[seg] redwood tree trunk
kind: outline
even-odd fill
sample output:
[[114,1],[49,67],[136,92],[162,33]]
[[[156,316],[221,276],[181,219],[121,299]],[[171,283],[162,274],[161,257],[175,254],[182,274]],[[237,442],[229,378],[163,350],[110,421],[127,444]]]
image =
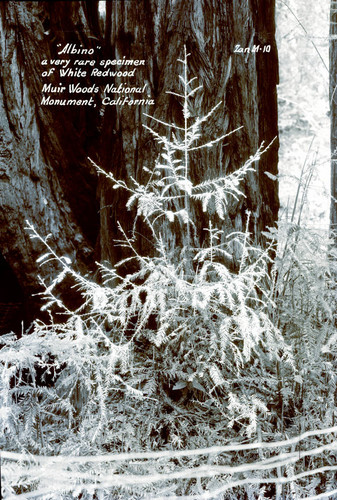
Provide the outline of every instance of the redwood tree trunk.
[[[34,316],[37,298],[32,295],[42,290],[37,276],[50,279],[57,271],[56,262],[39,268],[35,261],[45,250],[42,245],[31,239],[25,228],[27,220],[35,226],[41,236],[52,235],[52,246],[59,255],[68,255],[82,272],[86,272],[93,262],[93,250],[98,228],[97,210],[95,206],[96,175],[88,161],[84,146],[88,136],[94,130],[84,125],[89,121],[97,121],[96,116],[85,116],[81,108],[49,108],[41,105],[41,89],[43,84],[41,60],[56,56],[57,44],[64,41],[79,41],[85,46],[90,44],[88,26],[82,26],[87,16],[82,2],[13,2],[0,3],[0,129],[0,251],[15,275],[23,291],[28,317]],[[88,204],[92,207],[87,211]]]
[[[29,237],[25,228],[25,218],[34,224],[41,235],[52,234],[52,246],[58,254],[70,256],[81,273],[90,270],[96,257],[114,263],[123,256],[112,240],[121,237],[117,230],[117,220],[127,229],[132,227],[132,215],[126,215],[124,196],[101,177],[99,181],[99,208],[96,204],[96,174],[86,156],[92,156],[104,169],[113,171],[116,177],[127,179],[131,175],[142,181],[144,167],[152,166],[158,152],[152,138],[142,125],[146,123],[156,127],[142,112],[146,112],[166,121],[182,121],[180,102],[166,91],[176,89],[178,69],[177,59],[182,56],[185,44],[190,54],[190,73],[198,77],[205,90],[196,111],[200,114],[206,112],[220,100],[224,103],[215,116],[215,121],[205,125],[205,136],[210,138],[243,125],[243,129],[214,149],[193,156],[191,175],[198,181],[236,170],[257,150],[263,140],[268,145],[277,135],[276,85],[278,80],[278,62],[275,41],[274,0],[227,1],[211,0],[121,0],[106,3],[105,35],[101,35],[97,1],[79,2],[25,2],[7,1],[0,3],[0,125],[1,129],[0,150],[0,251],[17,278],[29,307],[36,302],[30,297],[41,289],[36,276],[47,277],[58,272],[53,263],[41,268],[35,262],[44,249]],[[149,94],[155,99],[155,106],[112,107],[41,107],[41,61],[57,55],[57,45],[67,43],[81,43],[85,47],[104,46],[104,57],[145,59],[146,65],[137,69],[136,83],[148,85]],[[276,221],[278,209],[277,183],[269,179],[264,171],[277,175],[278,142],[277,138],[255,167],[257,173],[248,175],[244,188],[246,197],[230,207],[224,227],[227,231],[245,229],[247,208],[252,212],[251,230],[259,240],[261,231]],[[140,237],[140,251],[151,251],[145,237]],[[235,53],[236,45],[251,49],[251,53]],[[261,52],[252,52],[254,46],[261,46]],[[55,76],[54,85],[60,83]]]
[[[228,231],[245,229],[247,208],[252,212],[250,229],[261,242],[261,231],[274,224],[279,208],[277,183],[266,176],[265,171],[277,176],[278,147],[277,108],[278,59],[275,38],[275,6],[272,0],[252,0],[248,2],[229,0],[222,2],[215,0],[179,0],[173,1],[159,0],[140,0],[135,7],[135,1],[108,3],[106,34],[107,40],[107,55],[117,59],[124,54],[127,58],[145,59],[147,65],[137,68],[137,85],[148,82],[149,92],[157,104],[140,109],[136,106],[105,109],[102,147],[104,168],[126,179],[130,174],[141,181],[144,167],[152,165],[158,153],[151,135],[143,128],[143,124],[151,125],[160,132],[160,128],[143,115],[142,110],[166,122],[181,122],[182,116],[179,98],[166,94],[167,90],[177,90],[179,66],[177,59],[182,57],[185,44],[190,55],[190,75],[199,77],[199,81],[205,88],[197,112],[204,114],[221,100],[224,104],[204,132],[209,139],[220,133],[244,126],[241,130],[215,149],[195,155],[191,166],[194,179],[198,181],[236,170],[257,150],[263,140],[266,145],[275,139],[273,144],[256,166],[257,173],[248,175],[244,188],[246,198],[231,205],[225,225]],[[101,227],[105,229],[100,233],[102,257],[112,262],[121,257],[111,243],[113,239],[119,238],[116,221],[120,221],[124,227],[131,228],[132,218],[119,210],[125,201],[123,195],[111,190],[109,182],[102,180],[100,185],[101,201]],[[235,53],[236,45],[251,49],[251,53]],[[145,237],[143,243],[144,251],[148,250]],[[261,50],[253,53],[253,46]]]

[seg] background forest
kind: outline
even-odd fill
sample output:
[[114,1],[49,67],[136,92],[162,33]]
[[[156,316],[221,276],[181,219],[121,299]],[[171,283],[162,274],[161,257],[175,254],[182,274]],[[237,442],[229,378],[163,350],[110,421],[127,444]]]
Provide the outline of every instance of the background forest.
[[[142,2],[143,12],[129,2],[108,2],[99,16],[98,2],[4,2],[0,5],[2,65],[1,105],[6,112],[1,119],[1,215],[0,246],[3,262],[1,296],[3,311],[0,358],[1,484],[3,498],[84,499],[300,499],[337,498],[336,461],[336,257],[330,225],[329,74],[329,2],[276,2],[276,31],[280,78],[276,103],[277,63],[273,1],[251,6],[229,1],[222,11],[215,2],[169,2]],[[42,53],[53,53],[58,37],[68,41],[70,25],[74,37],[89,47],[95,34],[110,55],[139,50],[142,35],[144,56],[152,62],[146,73],[157,107],[140,111],[106,110],[98,116],[82,110],[49,112],[38,107],[38,80],[34,70]],[[270,57],[232,57],[231,36],[240,37],[244,27],[271,43]],[[21,70],[20,85],[15,84],[17,67]]]

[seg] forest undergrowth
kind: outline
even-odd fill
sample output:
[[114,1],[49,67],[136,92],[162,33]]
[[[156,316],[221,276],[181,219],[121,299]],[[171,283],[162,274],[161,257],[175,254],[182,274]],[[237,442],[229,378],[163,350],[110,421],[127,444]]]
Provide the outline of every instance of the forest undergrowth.
[[[260,157],[270,145],[263,145],[238,171],[194,184],[190,171],[194,151],[215,146],[231,134],[225,133],[202,144],[203,127],[218,111],[220,103],[200,118],[193,99],[202,89],[188,72],[188,55],[185,50],[176,96],[182,101],[183,125],[170,124],[150,116],[148,130],[162,150],[155,164],[148,171],[146,184],[132,178],[125,182],[97,167],[99,173],[111,179],[112,188],[128,192],[127,208],[136,214],[133,234],[120,227],[121,241],[113,243],[125,247],[126,258],[114,266],[99,264],[101,283],[94,282],[76,272],[69,258],[54,254],[52,238],[39,235],[30,223],[26,223],[31,236],[43,244],[46,250],[39,260],[42,265],[53,259],[59,263],[60,273],[48,283],[43,283],[44,310],[50,313],[50,322],[37,321],[20,339],[11,333],[1,338],[0,367],[2,492],[4,498],[122,499],[127,498],[262,499],[327,498],[336,492],[336,372],[335,283],[334,250],[327,238],[301,227],[301,216],[310,178],[302,174],[292,215],[274,228],[265,228],[266,249],[258,247],[249,231],[250,213],[246,213],[246,231],[226,234],[222,229],[230,201],[243,198],[242,181],[254,173]],[[57,295],[58,284],[70,277],[83,298],[83,306],[70,312]],[[137,249],[137,221],[141,221],[152,242],[153,254],[141,255]],[[55,308],[69,319],[59,322]],[[200,229],[199,213],[207,223]]]

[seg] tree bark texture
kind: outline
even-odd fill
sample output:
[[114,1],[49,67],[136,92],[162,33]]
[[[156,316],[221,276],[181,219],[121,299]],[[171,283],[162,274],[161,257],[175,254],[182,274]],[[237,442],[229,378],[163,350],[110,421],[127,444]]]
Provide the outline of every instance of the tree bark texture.
[[[167,90],[176,91],[181,65],[176,60],[183,57],[185,44],[190,55],[189,60],[190,77],[197,76],[204,89],[202,96],[196,103],[195,113],[204,114],[220,101],[224,101],[214,118],[205,128],[205,136],[210,139],[241,126],[241,130],[216,147],[193,156],[191,164],[191,175],[197,182],[236,170],[255,152],[263,140],[266,145],[275,140],[256,166],[257,174],[248,174],[244,188],[246,198],[231,204],[225,226],[226,232],[245,229],[247,208],[252,212],[250,229],[261,242],[261,231],[274,224],[279,208],[277,183],[266,176],[265,170],[277,176],[278,147],[277,108],[278,59],[275,38],[275,4],[269,0],[254,0],[247,2],[235,0],[220,1],[216,0],[141,0],[135,5],[134,1],[108,3],[106,31],[106,55],[117,59],[124,55],[128,58],[145,59],[147,65],[137,70],[137,84],[146,83],[157,104],[142,110],[137,107],[123,107],[105,110],[101,154],[104,168],[125,179],[130,175],[141,181],[144,166],[152,166],[158,152],[151,135],[143,128],[143,124],[149,125],[161,134],[164,130],[143,115],[142,111],[168,122],[182,123],[181,103],[177,97],[166,94]],[[102,258],[113,262],[121,256],[111,242],[120,236],[116,228],[117,219],[126,227],[131,227],[133,221],[120,210],[125,201],[122,194],[112,191],[108,181],[100,182],[101,218],[101,244]],[[252,49],[254,45],[261,47],[261,51],[249,54],[235,53],[235,44]],[[262,48],[269,45],[270,53],[264,53]],[[144,251],[148,250],[146,238],[143,239]]]
[[97,212],[95,205],[96,176],[86,157],[84,147],[87,136],[93,129],[86,129],[85,124],[96,117],[85,115],[81,108],[51,109],[40,105],[43,80],[41,61],[56,56],[56,45],[66,39],[81,41],[85,46],[90,42],[88,35],[89,28],[85,11],[80,2],[13,2],[0,3],[0,49],[1,53],[0,98],[0,251],[15,274],[23,290],[29,317],[35,313],[34,305],[37,299],[31,297],[42,290],[37,277],[53,277],[57,271],[55,263],[39,267],[35,260],[45,251],[42,245],[31,239],[25,228],[27,220],[35,226],[42,237],[52,233],[51,243],[58,255],[68,255],[83,273],[90,267],[98,227]]
[[[110,182],[101,176],[98,182],[98,198],[96,194],[97,176],[86,156],[92,156],[105,170],[114,172],[115,177],[128,180],[131,175],[142,181],[144,167],[153,165],[159,151],[150,134],[143,128],[143,124],[150,125],[161,133],[160,127],[144,116],[145,112],[165,121],[182,123],[181,102],[165,91],[177,89],[179,66],[177,59],[183,56],[184,44],[189,52],[189,70],[191,76],[197,76],[204,89],[195,106],[195,113],[202,114],[219,102],[224,101],[204,131],[207,140],[243,125],[241,130],[213,149],[192,156],[191,173],[194,180],[199,181],[236,170],[257,150],[263,140],[267,146],[276,136],[275,141],[256,166],[256,173],[248,175],[244,186],[245,198],[231,205],[224,226],[225,231],[245,230],[247,208],[252,212],[251,229],[258,239],[266,226],[273,225],[278,211],[277,183],[266,176],[265,170],[277,176],[278,147],[276,86],[278,81],[278,63],[275,39],[274,0],[225,0],[119,0],[106,3],[105,33],[101,33],[97,1],[80,2],[27,2],[5,1],[0,3],[0,128],[0,251],[15,274],[29,308],[36,303],[31,295],[41,290],[36,276],[47,277],[57,272],[53,263],[40,268],[35,260],[44,252],[43,247],[30,239],[25,227],[26,218],[35,226],[41,235],[52,234],[51,243],[58,255],[69,255],[79,270],[84,273],[91,269],[95,259],[114,263],[124,256],[113,241],[121,236],[116,228],[118,220],[127,231],[133,226],[132,214],[126,214],[124,193],[112,189]],[[41,106],[42,60],[57,57],[58,43],[78,43],[88,48],[102,44],[105,58],[145,59],[147,65],[138,67],[135,80],[129,81],[133,85],[146,83],[157,105],[149,107],[53,107]],[[237,44],[243,47],[270,46],[270,52],[234,53]],[[140,237],[139,250],[145,252],[152,250],[144,237]],[[51,83],[59,85],[56,75]],[[63,79],[62,83],[71,83],[71,79]],[[127,82],[116,78],[114,83]]]

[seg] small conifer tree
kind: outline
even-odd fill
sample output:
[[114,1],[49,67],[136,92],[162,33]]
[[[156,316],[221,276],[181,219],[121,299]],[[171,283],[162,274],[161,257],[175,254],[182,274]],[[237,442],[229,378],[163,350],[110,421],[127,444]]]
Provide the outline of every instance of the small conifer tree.
[[[45,309],[51,312],[51,324],[36,321],[31,332],[20,339],[7,338],[0,353],[2,372],[0,394],[5,410],[0,413],[3,431],[2,447],[37,453],[90,455],[104,451],[122,452],[166,448],[174,450],[233,443],[232,460],[243,467],[240,474],[244,474],[245,462],[259,458],[272,467],[273,459],[268,449],[242,455],[238,443],[243,439],[282,438],[286,431],[304,420],[297,415],[299,390],[291,391],[291,386],[302,387],[304,368],[298,359],[299,341],[295,324],[297,302],[291,294],[289,275],[295,261],[294,245],[289,243],[291,263],[283,256],[284,270],[278,260],[278,281],[273,288],[270,275],[270,252],[252,245],[249,230],[226,234],[222,227],[230,198],[244,196],[239,185],[264,152],[263,146],[236,172],[195,184],[190,174],[193,151],[214,146],[229,133],[202,144],[203,125],[210,120],[221,103],[216,104],[205,116],[193,118],[191,111],[195,97],[202,89],[188,73],[188,55],[185,49],[179,81],[181,87],[173,94],[182,101],[183,127],[149,115],[146,127],[163,150],[148,174],[147,182],[143,184],[134,179],[125,182],[97,167],[99,172],[111,179],[113,189],[125,189],[129,194],[127,205],[149,228],[154,250],[152,255],[140,255],[135,244],[138,232],[127,233],[120,225],[121,241],[111,243],[126,246],[130,255],[114,266],[99,264],[104,284],[95,283],[75,272],[69,258],[56,256],[49,238],[42,238],[29,223],[30,234],[45,245],[47,252],[40,259],[42,264],[51,259],[59,261],[61,272],[50,284],[44,284]],[[84,297],[84,305],[76,311],[68,310],[57,297],[56,286],[68,275],[72,276]],[[245,477],[229,498],[238,498],[247,494],[252,498],[264,498],[265,487],[260,485],[262,480],[274,482],[273,474],[265,471],[258,482]],[[207,223],[204,229],[208,235],[202,246],[198,237],[196,215],[201,208]],[[305,345],[314,350],[314,323],[311,318],[305,331]],[[64,323],[55,322],[51,311],[55,304],[70,318]],[[171,491],[189,493],[190,481],[182,479]],[[119,466],[119,473],[132,474],[137,465],[130,463]],[[188,463],[190,470],[200,465],[200,458],[191,458]],[[230,265],[234,250],[240,257],[236,269]],[[160,491],[144,485],[144,496]],[[296,264],[297,279],[303,280],[303,268]],[[289,480],[289,499],[298,486]],[[112,490],[117,499],[125,494],[117,487]],[[310,303],[317,302],[317,289],[311,292]],[[226,464],[226,457],[215,457],[215,464]],[[297,470],[290,465],[284,474],[293,475]],[[332,340],[324,345],[327,352],[332,351]],[[288,455],[281,455],[282,468],[287,463]],[[310,315],[302,303],[302,318]],[[192,491],[196,494],[207,491],[199,486]],[[179,232],[172,245],[171,231]],[[170,471],[174,464],[168,460],[165,466]],[[294,307],[290,320],[289,300]],[[316,370],[322,358],[317,353]],[[295,460],[294,453],[289,453],[289,461]],[[280,486],[274,491],[281,499]],[[320,330],[325,336],[329,330],[325,327]]]

